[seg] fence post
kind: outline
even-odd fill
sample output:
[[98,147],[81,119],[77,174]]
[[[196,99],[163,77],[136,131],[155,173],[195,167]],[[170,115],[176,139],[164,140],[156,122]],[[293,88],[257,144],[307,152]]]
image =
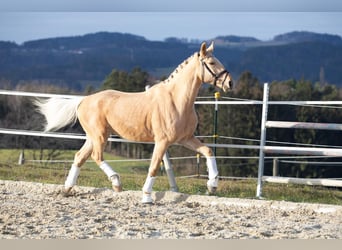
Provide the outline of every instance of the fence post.
[[23,165],[25,163],[25,159],[24,150],[22,149],[20,153],[18,161],[18,165]]
[[279,176],[279,160],[278,158],[274,158],[273,161],[273,176]]
[[178,188],[175,179],[174,174],[169,157],[168,151],[167,153],[166,151],[163,157],[163,159],[166,175],[167,173],[168,181],[169,179],[170,190],[174,192],[178,192]]
[[262,194],[262,179],[264,171],[264,149],[266,138],[266,126],[268,107],[268,98],[269,90],[268,83],[264,83],[263,96],[262,116],[261,121],[261,133],[260,142],[259,159],[258,176],[257,187],[256,196],[257,198],[261,198]]
[[[214,121],[214,131],[213,135],[214,139],[214,144],[218,143],[217,142],[218,135],[217,132],[217,128],[218,112],[218,101],[220,97],[220,92],[215,92],[214,96],[215,98],[215,104]],[[216,145],[214,148],[214,156],[216,156],[216,151],[217,153]]]
[[197,164],[197,176],[199,179],[200,175],[200,158],[201,156],[198,152],[196,155],[197,162],[196,160]]

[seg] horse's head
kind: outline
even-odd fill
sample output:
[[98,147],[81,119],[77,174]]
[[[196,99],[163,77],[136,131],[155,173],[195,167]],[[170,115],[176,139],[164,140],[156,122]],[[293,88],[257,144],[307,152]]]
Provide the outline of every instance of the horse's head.
[[213,52],[214,48],[213,41],[208,49],[204,41],[201,46],[199,56],[201,64],[202,69],[201,70],[201,78],[202,82],[206,82],[216,87],[222,88],[224,92],[226,92],[233,87],[233,80],[230,74],[224,67],[218,59],[213,56]]

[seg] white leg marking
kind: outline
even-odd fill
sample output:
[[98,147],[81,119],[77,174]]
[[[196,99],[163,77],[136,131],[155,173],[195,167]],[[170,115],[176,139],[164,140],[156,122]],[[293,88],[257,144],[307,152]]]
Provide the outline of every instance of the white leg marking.
[[153,203],[153,200],[151,195],[153,187],[156,177],[147,176],[145,183],[142,190],[143,192],[142,204],[143,203]]
[[217,168],[216,161],[215,157],[211,156],[212,157],[207,157],[207,161],[208,175],[209,179],[207,183],[208,186],[213,187],[217,187],[218,185],[218,172]]
[[148,176],[146,179],[145,183],[143,187],[143,191],[146,193],[151,193],[152,191],[152,190],[156,177],[154,177]]
[[69,171],[68,176],[65,182],[65,187],[66,189],[69,188],[73,187],[75,185],[80,172],[80,168],[73,164],[71,167],[71,169]]
[[103,160],[100,164],[100,167],[102,171],[106,174],[108,178],[112,183],[112,185],[116,186],[120,186],[121,185],[119,175],[112,169],[110,165],[109,165],[104,161]]

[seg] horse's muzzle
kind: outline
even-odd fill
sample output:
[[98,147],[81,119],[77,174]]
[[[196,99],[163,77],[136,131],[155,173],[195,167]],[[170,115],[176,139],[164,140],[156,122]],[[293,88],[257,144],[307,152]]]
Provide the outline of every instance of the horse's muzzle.
[[223,84],[222,88],[224,92],[228,92],[229,90],[233,88],[233,80],[229,77],[230,78],[226,80],[226,83],[223,83]]

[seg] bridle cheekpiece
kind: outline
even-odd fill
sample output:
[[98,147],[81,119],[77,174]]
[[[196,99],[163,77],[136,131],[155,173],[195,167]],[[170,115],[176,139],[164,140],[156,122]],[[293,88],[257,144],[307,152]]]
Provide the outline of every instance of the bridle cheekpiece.
[[222,82],[222,86],[221,87],[223,88],[224,83],[227,78],[229,74],[229,72],[225,69],[217,74],[212,71],[208,65],[204,61],[205,58],[203,58],[201,59],[202,67],[202,82],[204,79],[204,71],[205,73],[204,66],[214,78],[214,82],[213,84],[216,88],[217,81],[222,75],[226,74],[225,77]]

